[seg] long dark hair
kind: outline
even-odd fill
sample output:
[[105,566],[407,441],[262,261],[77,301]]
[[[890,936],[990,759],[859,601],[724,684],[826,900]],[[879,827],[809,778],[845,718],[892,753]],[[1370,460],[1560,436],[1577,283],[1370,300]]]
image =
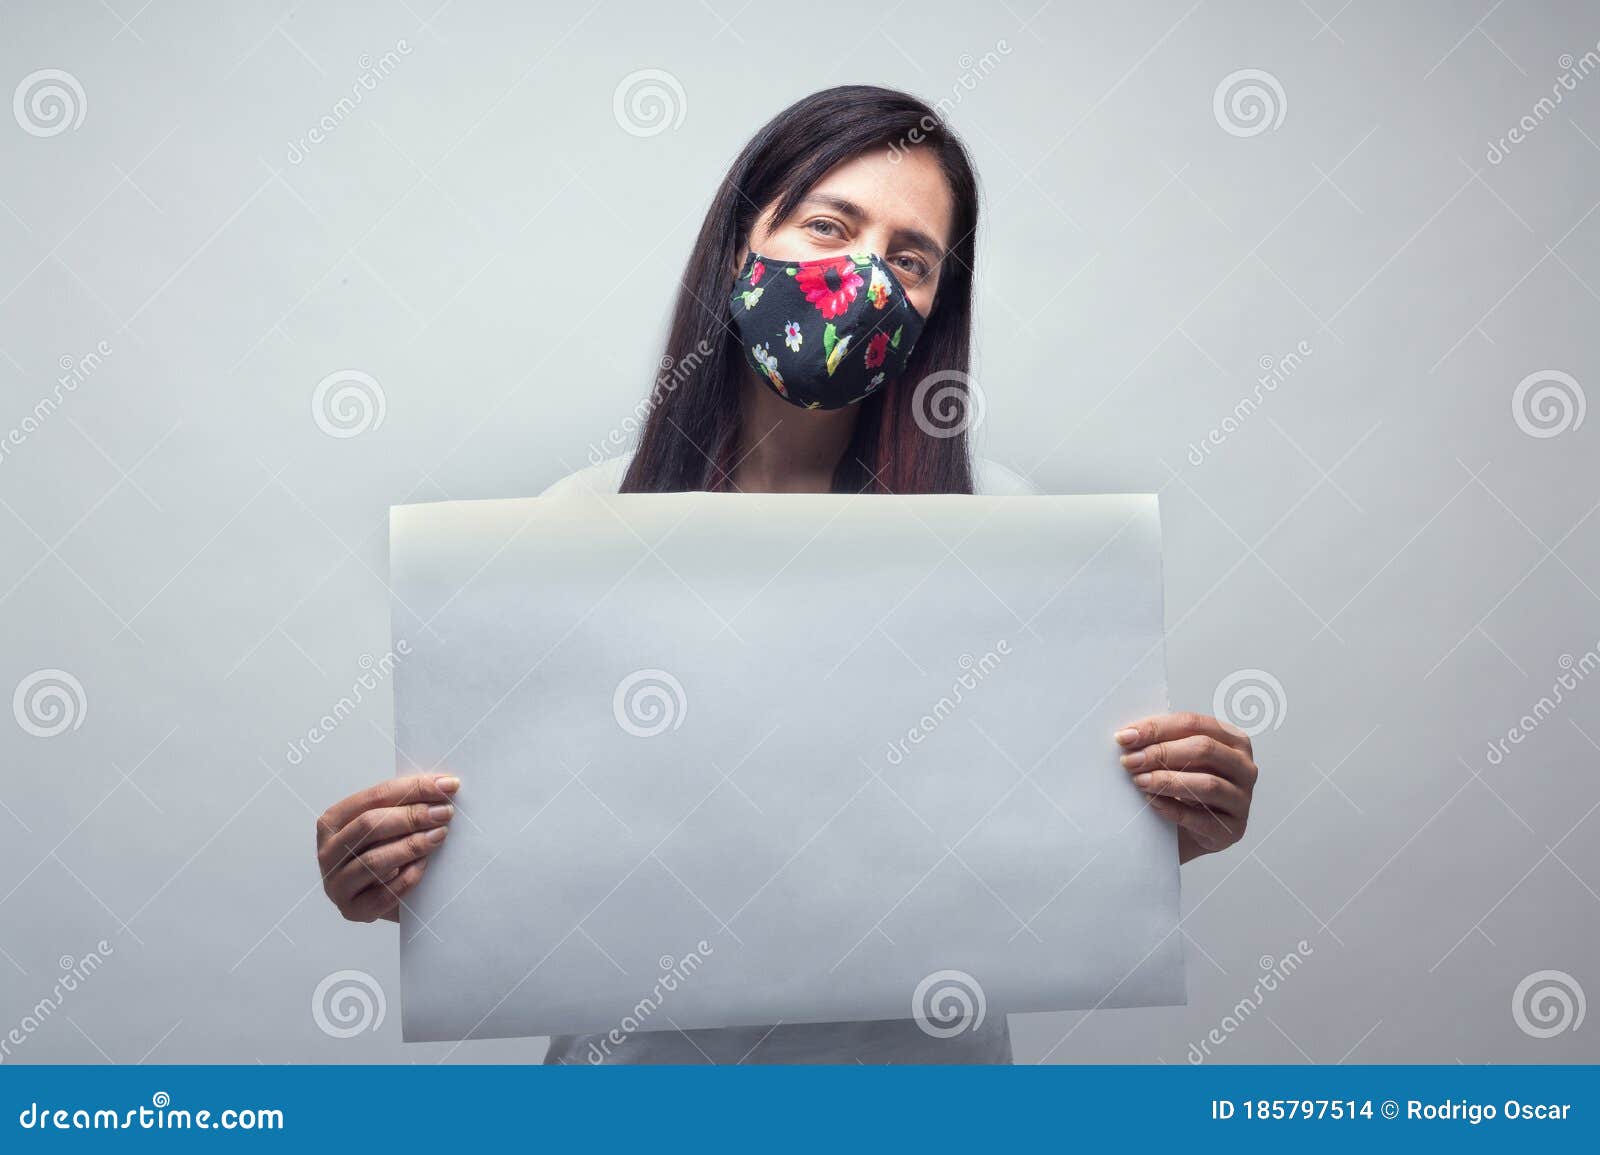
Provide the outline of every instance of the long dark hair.
[[[739,382],[748,368],[726,314],[732,275],[764,206],[777,200],[777,220],[787,220],[818,180],[835,166],[875,148],[928,147],[938,158],[954,198],[953,239],[941,268],[938,290],[925,327],[903,374],[885,390],[861,402],[852,442],[833,475],[835,492],[971,493],[972,471],[965,430],[978,195],[976,178],[965,148],[926,103],[904,93],[872,86],[840,86],[809,95],[778,114],[744,147],[720,185],[686,264],[661,366],[672,369],[670,381],[658,380],[639,444],[621,487],[622,493],[729,489],[739,438]],[[930,396],[940,399],[937,420],[928,415]],[[916,385],[936,374],[933,390]]]

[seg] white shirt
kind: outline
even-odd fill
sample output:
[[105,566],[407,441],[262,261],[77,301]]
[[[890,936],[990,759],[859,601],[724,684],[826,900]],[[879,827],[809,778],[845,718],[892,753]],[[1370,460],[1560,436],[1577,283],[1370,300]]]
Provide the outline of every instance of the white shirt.
[[[548,487],[540,496],[557,496],[578,493],[617,493],[632,459],[632,454],[624,454],[567,475]],[[1038,494],[1038,489],[1017,473],[993,461],[980,458],[973,461],[974,487],[976,493],[988,496],[1017,496]]]
[[[1006,1014],[991,1007],[981,1026],[948,1038],[930,1037],[914,1019],[835,1023],[820,1023],[693,1030],[659,1030],[634,1033],[619,1046],[595,1036],[552,1036],[545,1063],[668,1064],[726,1063],[1009,1064],[1013,1060]],[[627,454],[572,473],[549,487],[541,496],[560,496],[618,492],[631,458]],[[994,462],[979,458],[974,463],[974,489],[982,495],[1011,496],[1035,494],[1039,491],[1020,475]]]

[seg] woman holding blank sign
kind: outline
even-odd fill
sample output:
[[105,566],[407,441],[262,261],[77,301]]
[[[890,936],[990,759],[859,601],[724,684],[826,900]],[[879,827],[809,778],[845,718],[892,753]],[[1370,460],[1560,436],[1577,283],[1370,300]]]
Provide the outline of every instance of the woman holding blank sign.
[[[813,94],[780,113],[749,141],[722,182],[685,266],[663,364],[636,452],[565,478],[547,493],[722,491],[821,493],[1026,493],[1028,485],[1012,473],[970,457],[965,430],[981,398],[968,381],[978,189],[967,153],[930,107],[902,93],[852,85]],[[576,1036],[554,1037],[547,1062],[1010,1062],[1010,1041],[1003,1012],[974,1029],[949,1035],[912,1020],[635,1033],[615,1046]],[[459,779],[442,774],[389,779],[334,804],[317,821],[317,854],[326,892],[346,919],[393,919],[449,831]],[[1214,718],[1187,713],[1135,719],[1105,740],[1123,747],[1122,763],[1153,809],[1177,826],[1181,861],[1224,849],[1244,835],[1256,773],[1249,737]]]

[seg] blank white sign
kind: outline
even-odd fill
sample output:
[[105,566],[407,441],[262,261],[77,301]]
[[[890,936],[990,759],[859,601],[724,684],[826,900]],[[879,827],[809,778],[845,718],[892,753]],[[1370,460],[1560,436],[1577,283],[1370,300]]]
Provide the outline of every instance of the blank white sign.
[[395,507],[390,514],[394,636],[408,645],[394,676],[399,773],[445,768],[463,779],[450,835],[402,914],[403,1026],[408,1041],[929,1016],[936,1031],[951,1008],[922,1006],[955,983],[990,1014],[1184,1002],[1176,838],[1129,780],[1111,735],[1129,719],[1166,710],[1159,514],[1154,496],[1033,497],[665,494],[458,502]]

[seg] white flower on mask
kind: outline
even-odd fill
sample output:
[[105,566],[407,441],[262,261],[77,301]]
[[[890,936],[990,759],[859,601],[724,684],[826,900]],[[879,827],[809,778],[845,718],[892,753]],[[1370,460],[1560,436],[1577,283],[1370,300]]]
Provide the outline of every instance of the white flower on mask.
[[798,323],[791,321],[785,325],[785,343],[790,350],[798,352],[802,343],[802,334]]
[[867,295],[874,308],[881,310],[887,305],[891,295],[891,290],[889,282],[883,271],[878,266],[873,266]]
[[778,366],[777,358],[771,354],[769,343],[751,346],[752,356],[778,392],[787,396],[786,391]]

